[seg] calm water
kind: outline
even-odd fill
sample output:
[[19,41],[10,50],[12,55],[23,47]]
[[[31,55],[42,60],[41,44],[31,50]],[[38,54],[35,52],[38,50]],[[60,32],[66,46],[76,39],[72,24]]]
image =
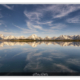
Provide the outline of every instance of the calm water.
[[11,72],[35,72],[33,73],[38,72],[80,72],[80,42],[0,42],[0,73],[6,72],[10,73]]

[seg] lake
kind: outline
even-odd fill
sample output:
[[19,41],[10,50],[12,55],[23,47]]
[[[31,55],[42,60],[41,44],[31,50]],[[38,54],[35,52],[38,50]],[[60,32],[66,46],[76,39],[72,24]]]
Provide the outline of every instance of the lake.
[[0,42],[0,75],[79,75],[80,73],[80,42],[51,42],[47,41],[46,43],[46,41],[42,42],[43,41],[39,41],[35,42]]

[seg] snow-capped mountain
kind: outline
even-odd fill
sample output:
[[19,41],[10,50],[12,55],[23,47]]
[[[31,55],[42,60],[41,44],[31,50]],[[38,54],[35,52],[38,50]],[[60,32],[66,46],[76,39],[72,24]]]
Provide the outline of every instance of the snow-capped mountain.
[[4,39],[16,39],[16,37],[14,36],[10,36],[12,35],[4,37]]
[[11,36],[5,36],[1,34],[0,35],[0,40],[4,40],[17,39],[26,39],[39,40],[80,40],[80,35],[62,35],[58,37],[52,37],[46,36],[45,38],[39,37],[35,34],[33,34],[30,36],[26,38],[26,37],[23,36],[17,37],[9,35]]
[[58,40],[70,39],[72,39],[67,35],[62,35],[56,38]]
[[51,40],[52,38],[48,36],[47,36],[43,39],[46,40]]
[[75,35],[74,34],[73,39],[79,39],[80,41],[80,35]]
[[71,35],[73,36],[66,35],[62,35],[57,38],[55,39],[62,40],[80,40],[80,35]]
[[35,34],[32,34],[32,35],[27,38],[27,39],[38,40],[43,40],[43,38],[39,37]]
[[57,39],[57,37],[52,37],[52,41],[53,40]]
[[23,36],[19,36],[21,37],[16,37],[16,39],[27,39]]
[[38,36],[35,34],[33,34],[26,39],[34,39],[34,40],[38,39]]
[[0,39],[3,39],[4,37],[1,33],[0,35]]

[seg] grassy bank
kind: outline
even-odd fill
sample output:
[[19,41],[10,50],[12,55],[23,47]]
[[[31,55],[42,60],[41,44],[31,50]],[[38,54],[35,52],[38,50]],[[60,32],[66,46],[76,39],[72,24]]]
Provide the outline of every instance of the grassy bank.
[[58,42],[80,42],[80,40],[35,40],[23,39],[14,39],[16,40],[12,39],[14,40],[0,40],[1,41],[5,41],[18,42],[28,42],[41,41],[45,41]]
[[15,41],[22,42],[26,42],[39,41],[51,41],[55,42],[59,41],[62,42],[60,41],[65,42],[80,42],[80,40],[30,40],[24,39],[20,39],[18,40],[8,40],[11,41]]

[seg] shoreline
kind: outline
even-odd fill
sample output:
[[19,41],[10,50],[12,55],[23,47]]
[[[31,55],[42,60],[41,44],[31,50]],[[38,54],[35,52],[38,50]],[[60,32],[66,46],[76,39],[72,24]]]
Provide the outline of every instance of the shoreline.
[[0,40],[1,41],[5,41],[18,42],[33,42],[38,41],[36,42],[40,41],[44,41],[57,42],[80,42],[80,40],[30,40],[22,39],[18,39],[16,40]]

